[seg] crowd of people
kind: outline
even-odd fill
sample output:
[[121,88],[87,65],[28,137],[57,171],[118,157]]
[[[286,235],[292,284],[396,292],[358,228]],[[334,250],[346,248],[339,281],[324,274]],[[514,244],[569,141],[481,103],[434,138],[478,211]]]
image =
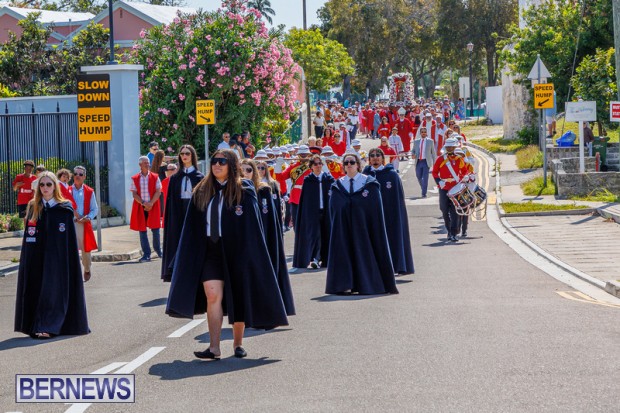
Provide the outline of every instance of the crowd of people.
[[[307,269],[327,268],[325,294],[398,294],[395,277],[415,272],[403,186],[399,172],[399,160],[413,159],[423,198],[427,196],[430,173],[438,186],[440,205],[450,241],[456,241],[458,229],[466,237],[467,223],[447,198],[456,185],[475,181],[472,158],[461,145],[465,140],[444,101],[397,108],[381,104],[355,105],[345,109],[337,105],[320,105],[314,121],[316,135],[305,143],[266,147],[258,150],[251,144],[249,131],[239,135],[224,134],[217,150],[212,155],[206,177],[198,170],[196,150],[190,145],[182,145],[176,158],[166,156],[154,141],[149,146],[149,154],[138,159],[139,172],[131,177],[130,189],[134,198],[129,228],[138,232],[143,253],[140,262],[150,262],[152,253],[147,231],[151,229],[153,251],[161,258],[161,279],[171,284],[165,312],[170,316],[191,318],[197,314],[207,314],[210,341],[208,349],[194,352],[197,358],[219,360],[222,322],[225,314],[233,328],[233,348],[235,357],[246,357],[243,340],[244,328],[270,329],[288,324],[288,316],[296,314],[289,274]],[[24,174],[15,178],[14,189],[19,192],[27,225],[22,250],[23,257],[38,257],[32,261],[21,259],[15,329],[40,339],[62,334],[82,334],[89,333],[82,282],[90,278],[90,251],[97,248],[90,222],[96,215],[98,207],[92,189],[84,184],[86,169],[80,166],[53,174],[44,171],[34,178],[32,161],[24,162]],[[284,248],[284,233],[294,230],[293,266],[288,269]],[[358,137],[381,140],[366,154]],[[52,298],[62,290],[63,301]],[[82,266],[79,262],[78,249],[82,251]],[[163,249],[159,235],[163,227]]]

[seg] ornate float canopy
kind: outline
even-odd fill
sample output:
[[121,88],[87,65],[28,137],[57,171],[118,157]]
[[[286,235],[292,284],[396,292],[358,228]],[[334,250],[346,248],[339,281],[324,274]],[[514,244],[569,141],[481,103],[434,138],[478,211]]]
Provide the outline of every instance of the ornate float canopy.
[[410,73],[403,72],[401,73],[394,74],[388,77],[389,85],[389,102],[390,106],[411,106],[414,101],[414,86],[412,77]]

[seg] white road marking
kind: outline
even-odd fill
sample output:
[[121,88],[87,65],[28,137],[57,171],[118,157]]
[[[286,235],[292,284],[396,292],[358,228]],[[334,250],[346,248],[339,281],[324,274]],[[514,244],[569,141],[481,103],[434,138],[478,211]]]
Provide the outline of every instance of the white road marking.
[[[127,364],[126,362],[115,362],[110,364],[92,372],[89,374],[106,374],[111,372]],[[87,408],[91,406],[92,403],[74,403],[67,409],[65,413],[83,413]],[[69,402],[65,404],[70,404]]]
[[205,319],[194,319],[196,320],[192,320],[182,327],[178,329],[168,336],[168,338],[177,338],[181,337],[187,332],[191,330],[199,325],[205,321]]
[[111,372],[127,364],[127,362],[115,362],[96,370],[89,374],[106,374]]

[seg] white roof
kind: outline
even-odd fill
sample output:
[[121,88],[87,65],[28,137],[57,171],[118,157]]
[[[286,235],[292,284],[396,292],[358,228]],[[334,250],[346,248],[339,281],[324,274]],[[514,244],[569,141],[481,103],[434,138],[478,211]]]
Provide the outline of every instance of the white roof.
[[80,13],[74,12],[54,11],[34,9],[21,8],[5,6],[0,9],[0,14],[10,14],[16,17],[21,16],[23,19],[32,13],[41,13],[38,21],[44,24],[53,23],[67,23],[70,21],[73,23],[88,21],[95,16],[91,13]]
[[170,24],[177,16],[177,12],[193,14],[197,13],[197,9],[186,7],[167,6],[155,5],[139,2],[133,2],[121,0],[114,3],[114,9],[118,8],[124,3],[128,8],[132,8],[155,21],[161,24]]

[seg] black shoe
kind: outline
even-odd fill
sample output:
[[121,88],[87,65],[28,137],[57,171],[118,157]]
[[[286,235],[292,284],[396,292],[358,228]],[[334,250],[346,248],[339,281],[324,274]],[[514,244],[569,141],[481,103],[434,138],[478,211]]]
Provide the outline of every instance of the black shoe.
[[247,352],[242,348],[244,347],[238,346],[240,347],[236,347],[234,352],[234,356],[238,358],[244,358],[247,356]]
[[156,253],[158,257],[159,258],[161,259],[163,255],[161,251],[157,252]]
[[463,238],[467,237],[467,231],[463,231],[461,234],[461,238]]
[[138,262],[140,263],[144,263],[152,261],[151,260],[151,258],[146,256],[142,256],[144,257],[140,258]]
[[215,355],[212,351],[211,353],[210,348],[205,349],[207,350],[201,352],[199,351],[195,351],[194,354],[197,358],[204,359],[210,359],[219,360],[221,356]]
[[319,264],[318,260],[315,259],[310,262],[310,267],[313,269],[317,269],[319,268]]
[[455,236],[451,236],[450,239],[451,242],[457,242],[458,240],[459,239]]

